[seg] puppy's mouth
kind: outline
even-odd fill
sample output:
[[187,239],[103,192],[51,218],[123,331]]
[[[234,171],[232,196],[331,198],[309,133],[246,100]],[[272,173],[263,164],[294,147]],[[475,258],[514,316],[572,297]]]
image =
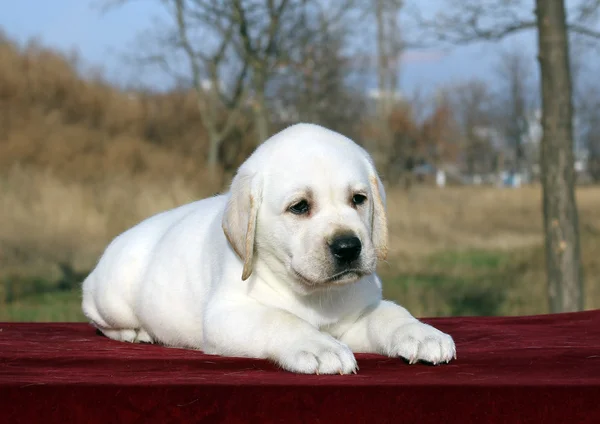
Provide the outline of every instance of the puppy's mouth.
[[317,280],[312,280],[306,277],[302,274],[293,268],[292,269],[295,275],[300,281],[306,285],[311,287],[330,284],[333,285],[343,285],[351,283],[357,281],[365,275],[365,272],[359,269],[355,268],[350,268],[337,273],[325,279]]

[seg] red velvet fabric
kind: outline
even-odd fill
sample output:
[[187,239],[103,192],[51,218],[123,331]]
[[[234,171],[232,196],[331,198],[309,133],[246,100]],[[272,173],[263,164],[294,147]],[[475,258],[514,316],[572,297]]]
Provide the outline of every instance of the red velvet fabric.
[[279,370],[267,361],[209,356],[200,352],[149,345],[136,345],[113,341],[99,335],[87,324],[0,323],[0,423],[104,423],[111,422],[136,423],[209,422],[258,423],[276,422],[287,423],[348,423],[425,422],[445,423],[501,423],[600,422],[600,310],[579,313],[523,317],[425,319],[453,336],[457,344],[458,360],[444,366],[410,365],[401,360],[374,355],[357,355],[360,370],[358,375],[340,376],[297,375]]

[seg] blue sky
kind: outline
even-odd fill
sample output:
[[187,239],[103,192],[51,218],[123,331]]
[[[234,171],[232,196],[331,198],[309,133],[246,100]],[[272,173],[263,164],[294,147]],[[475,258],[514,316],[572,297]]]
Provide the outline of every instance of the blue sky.
[[[21,42],[37,36],[43,44],[66,51],[76,49],[87,64],[102,67],[109,78],[122,83],[132,82],[137,77],[133,70],[124,65],[120,55],[135,47],[136,36],[142,31],[150,28],[154,18],[161,16],[161,8],[157,1],[149,0],[136,0],[127,5],[103,14],[98,7],[102,0],[21,0],[3,2],[0,15],[0,26],[8,36]],[[446,52],[408,52],[401,72],[401,90],[408,92],[419,88],[429,91],[442,84],[450,82],[461,81],[472,77],[491,78],[499,46],[492,44],[479,44],[466,47],[455,48]],[[533,54],[535,45],[534,33],[531,33],[507,40],[506,46],[518,44]],[[162,79],[151,79],[154,84],[161,85]],[[436,3],[428,0],[430,5]]]

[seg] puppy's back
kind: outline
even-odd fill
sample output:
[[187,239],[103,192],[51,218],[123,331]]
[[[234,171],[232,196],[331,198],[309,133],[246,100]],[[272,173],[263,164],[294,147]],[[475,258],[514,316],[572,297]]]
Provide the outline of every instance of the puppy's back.
[[134,310],[135,300],[153,252],[161,240],[170,229],[187,216],[209,205],[212,199],[204,199],[156,214],[142,221],[119,235],[108,245],[94,269],[83,282],[83,291],[82,308],[85,315],[96,325],[103,328],[139,328],[139,323]]

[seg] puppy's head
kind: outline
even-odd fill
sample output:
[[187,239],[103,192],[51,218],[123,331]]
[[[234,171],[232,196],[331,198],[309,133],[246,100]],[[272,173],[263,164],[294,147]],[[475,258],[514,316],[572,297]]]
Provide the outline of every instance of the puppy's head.
[[385,258],[387,251],[387,229],[384,188],[366,151],[344,136],[316,125],[298,124],[283,130],[261,145],[240,168],[232,183],[231,194],[223,221],[223,229],[233,248],[244,262],[243,280],[248,278],[254,268],[265,266],[302,293],[308,293],[328,286],[352,283],[375,271],[377,260]]

